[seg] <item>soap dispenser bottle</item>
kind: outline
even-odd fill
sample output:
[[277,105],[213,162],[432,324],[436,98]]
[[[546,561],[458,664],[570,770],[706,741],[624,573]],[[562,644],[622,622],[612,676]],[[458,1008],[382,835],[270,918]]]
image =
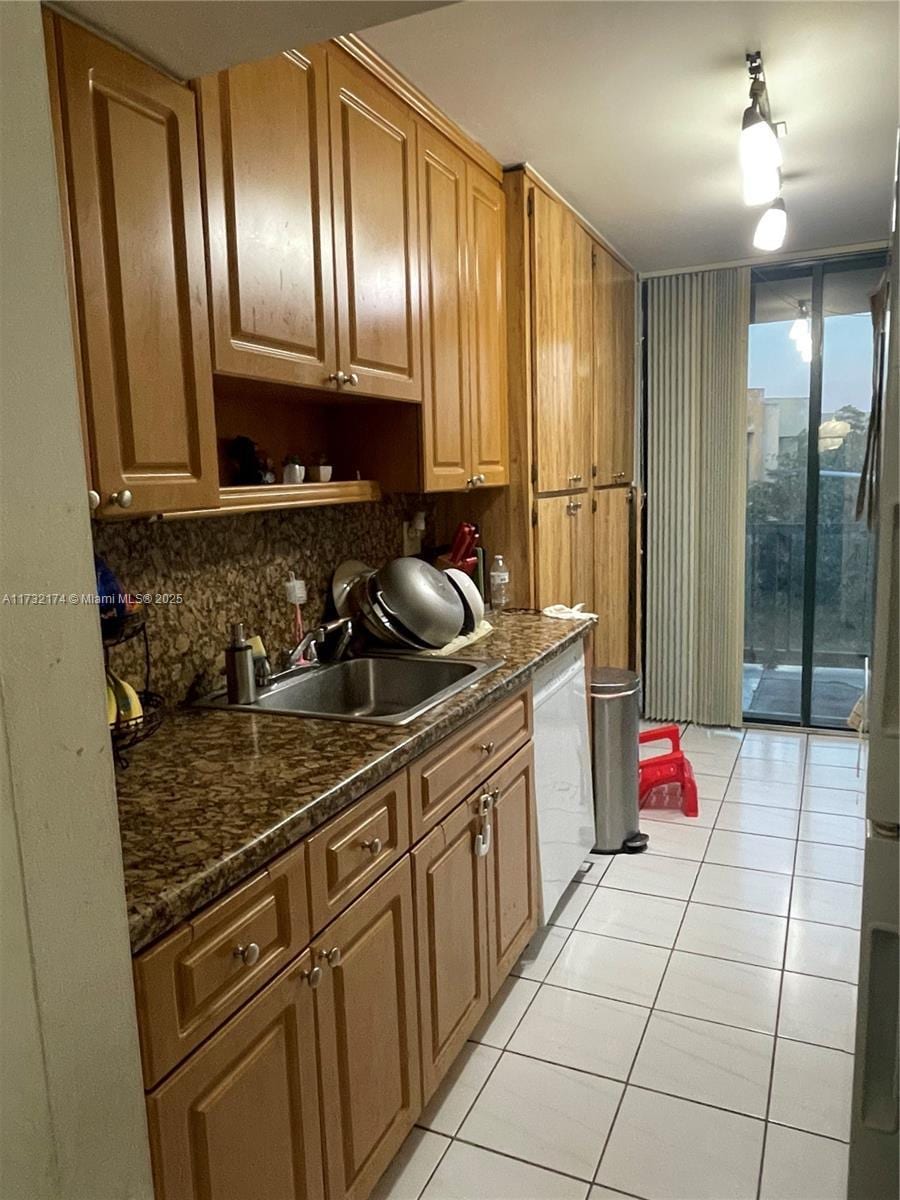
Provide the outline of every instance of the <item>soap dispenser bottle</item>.
[[256,699],[256,687],[252,646],[245,636],[244,626],[242,622],[232,624],[232,639],[225,651],[227,694],[228,703],[238,705],[253,704]]

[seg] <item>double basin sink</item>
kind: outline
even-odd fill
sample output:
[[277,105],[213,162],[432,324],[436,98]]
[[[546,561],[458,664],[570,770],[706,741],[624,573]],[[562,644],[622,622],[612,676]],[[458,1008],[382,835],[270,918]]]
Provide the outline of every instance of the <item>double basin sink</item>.
[[253,704],[229,705],[226,696],[216,696],[200,702],[200,706],[386,725],[403,725],[476,682],[503,664],[500,659],[477,662],[460,659],[424,658],[400,655],[359,657],[330,664],[299,667],[285,673],[260,692]]

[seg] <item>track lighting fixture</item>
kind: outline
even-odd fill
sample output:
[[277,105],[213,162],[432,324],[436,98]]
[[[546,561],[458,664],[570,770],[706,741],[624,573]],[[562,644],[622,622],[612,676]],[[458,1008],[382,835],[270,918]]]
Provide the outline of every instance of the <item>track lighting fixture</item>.
[[744,203],[749,206],[769,205],[758,221],[753,240],[755,248],[770,251],[781,248],[786,234],[786,212],[784,202],[780,197],[782,156],[775,127],[772,122],[761,52],[756,51],[745,55],[750,78],[750,103],[743,113],[739,147]]

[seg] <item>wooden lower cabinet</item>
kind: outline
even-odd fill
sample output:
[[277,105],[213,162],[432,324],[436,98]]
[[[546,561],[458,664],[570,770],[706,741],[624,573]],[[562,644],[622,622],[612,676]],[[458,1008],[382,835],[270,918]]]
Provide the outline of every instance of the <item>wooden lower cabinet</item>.
[[594,601],[599,620],[595,628],[594,643],[594,665],[626,668],[631,665],[632,617],[631,589],[633,576],[631,550],[631,537],[633,494],[631,487],[597,489],[594,494]]
[[427,1102],[486,1008],[489,1000],[486,878],[485,857],[477,851],[485,843],[477,841],[483,822],[480,813],[480,792],[461,804],[415,848],[412,855],[417,927],[423,1102]]
[[310,969],[310,952],[305,952],[146,1099],[157,1200],[319,1200],[323,1195],[313,999],[305,974]]
[[312,946],[313,960],[322,970],[321,981],[314,992],[318,1040],[325,1161],[326,1193],[331,1200],[364,1200],[400,1146],[422,1108],[417,1009],[415,942],[410,862],[407,856],[332,922]]
[[[400,859],[345,906],[298,956],[146,1095],[156,1200],[366,1200],[535,931],[540,908],[532,743],[513,740],[514,750],[499,767],[487,757],[486,774],[472,771],[469,792]],[[394,796],[407,806],[406,772],[401,772],[279,860],[296,867],[307,854],[311,880],[344,836],[356,837],[354,820],[373,821]],[[484,739],[520,708],[530,733],[530,695],[527,690],[499,704],[478,725]],[[459,771],[459,736],[444,768],[452,783]],[[154,1021],[154,1008],[139,1009],[140,1022]],[[219,904],[236,904],[246,887]]]
[[489,847],[487,857],[488,943],[488,971],[492,998],[526,946],[537,927],[539,907],[539,882],[534,780],[533,749],[529,743],[488,781],[485,790],[492,798]]

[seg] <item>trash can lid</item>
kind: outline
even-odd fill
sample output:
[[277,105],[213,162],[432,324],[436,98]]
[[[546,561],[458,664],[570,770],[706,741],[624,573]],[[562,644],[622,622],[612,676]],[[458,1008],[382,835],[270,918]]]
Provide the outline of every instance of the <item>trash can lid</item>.
[[591,696],[599,698],[611,698],[630,695],[636,692],[640,687],[640,677],[634,672],[623,669],[608,667],[602,667],[593,669],[591,676]]

